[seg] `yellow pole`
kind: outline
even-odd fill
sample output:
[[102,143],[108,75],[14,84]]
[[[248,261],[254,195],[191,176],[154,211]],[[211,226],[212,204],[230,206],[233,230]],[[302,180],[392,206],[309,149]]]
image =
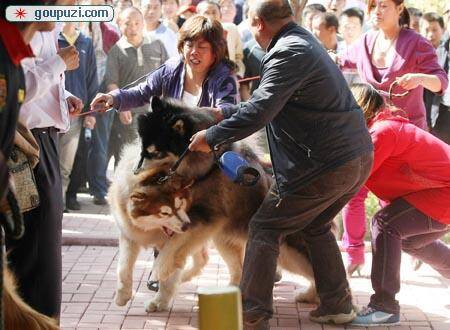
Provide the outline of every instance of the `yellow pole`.
[[240,291],[238,287],[228,286],[230,287],[216,288],[199,288],[198,291],[199,317],[199,330],[243,330],[241,296]]

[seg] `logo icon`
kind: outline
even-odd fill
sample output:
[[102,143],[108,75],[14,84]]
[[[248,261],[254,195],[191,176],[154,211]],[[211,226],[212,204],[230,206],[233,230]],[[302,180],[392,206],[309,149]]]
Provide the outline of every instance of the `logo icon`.
[[16,18],[22,19],[26,17],[27,13],[25,9],[19,8],[17,10],[16,8],[15,14]]

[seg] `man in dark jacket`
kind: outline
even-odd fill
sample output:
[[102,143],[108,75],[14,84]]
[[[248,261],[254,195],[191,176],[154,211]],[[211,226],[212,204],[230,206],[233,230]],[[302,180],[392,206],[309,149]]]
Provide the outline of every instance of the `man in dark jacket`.
[[352,306],[351,296],[342,260],[336,240],[330,229],[332,220],[364,183],[369,175],[373,160],[373,148],[362,113],[348,88],[343,76],[322,47],[309,32],[294,23],[288,0],[257,0],[250,6],[249,15],[252,32],[258,42],[267,52],[262,62],[260,86],[248,101],[235,106],[222,107],[217,116],[227,118],[216,125],[193,136],[190,150],[209,152],[212,147],[226,140],[233,141],[243,139],[266,125],[273,167],[275,182],[260,208],[251,220],[241,283],[245,326],[256,329],[269,329],[268,320],[272,315],[272,293],[280,241],[289,235],[299,235],[305,240],[313,267],[318,294],[321,302],[317,309],[310,313],[310,320],[317,322],[348,323],[356,316]]

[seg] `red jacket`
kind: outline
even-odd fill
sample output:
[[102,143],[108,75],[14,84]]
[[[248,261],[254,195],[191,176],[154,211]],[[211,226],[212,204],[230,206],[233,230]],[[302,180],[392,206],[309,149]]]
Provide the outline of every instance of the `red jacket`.
[[102,34],[103,44],[103,50],[107,55],[111,47],[115,45],[115,44],[120,38],[119,34],[115,31],[113,27],[108,24],[104,22],[100,22],[100,26]]
[[391,201],[401,197],[407,201],[416,208],[433,219],[443,223],[450,224],[450,146],[440,140],[429,133],[413,125],[405,118],[393,115],[388,112],[382,112],[369,125],[369,129],[375,149],[373,170],[366,185],[376,196],[385,201]]

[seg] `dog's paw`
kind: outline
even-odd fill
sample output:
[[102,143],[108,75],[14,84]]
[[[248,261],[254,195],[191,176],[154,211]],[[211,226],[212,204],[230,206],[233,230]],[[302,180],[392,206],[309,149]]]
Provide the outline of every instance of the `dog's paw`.
[[145,302],[145,309],[147,313],[153,312],[157,312],[164,311],[168,310],[168,301],[161,299],[158,295],[154,298]]
[[132,295],[132,291],[130,290],[117,290],[116,293],[115,300],[115,304],[118,306],[123,306],[131,299]]
[[320,302],[319,298],[315,289],[315,288],[310,287],[306,289],[296,290],[295,295],[295,301],[298,302],[315,304],[319,304]]

